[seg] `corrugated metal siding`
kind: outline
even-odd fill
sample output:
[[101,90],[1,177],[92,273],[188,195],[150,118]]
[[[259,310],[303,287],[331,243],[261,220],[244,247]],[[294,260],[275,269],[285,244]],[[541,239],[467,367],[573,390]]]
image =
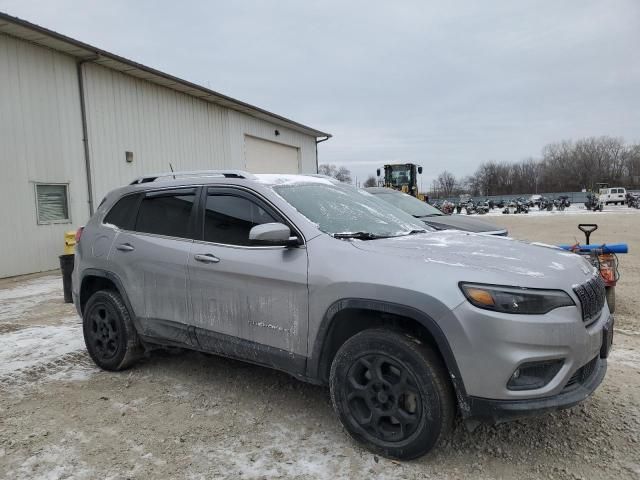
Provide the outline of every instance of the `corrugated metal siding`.
[[[177,170],[226,168],[245,169],[244,135],[248,134],[301,148],[302,171],[309,173],[316,172],[314,138],[192,97],[94,64],[86,64],[85,69],[85,86],[94,196],[97,203],[111,189],[129,182],[143,174],[169,170],[169,162]],[[134,163],[125,163],[125,151],[134,152]],[[278,137],[273,133],[277,129],[281,132]]]
[[[244,140],[245,134],[295,147],[300,148],[300,157],[301,173],[317,173],[315,150],[315,138],[281,127],[254,118],[234,111],[228,111],[230,132],[229,133],[232,162],[240,168],[246,168],[245,144]],[[279,131],[280,135],[275,135],[275,130]]]
[[[63,233],[86,221],[88,212],[78,89],[75,62],[70,57],[0,34],[0,170],[0,232],[2,236],[2,251],[0,255],[0,277],[47,270],[57,267],[63,244]],[[37,225],[34,182],[69,183],[71,217],[74,224],[59,224]]]
[[[76,229],[88,219],[88,205],[77,72],[74,58],[0,33],[0,169],[0,230],[4,243],[0,258],[0,277],[22,274],[56,268],[63,243],[63,231]],[[184,94],[98,65],[88,63],[83,66],[94,200],[96,207],[107,192],[143,174],[169,170],[169,162],[177,170],[220,168],[246,169],[244,137],[249,135],[293,146],[300,150],[302,173],[316,173],[315,138]],[[37,225],[34,182],[69,183],[71,224]],[[134,163],[125,162],[125,151],[134,152]]]

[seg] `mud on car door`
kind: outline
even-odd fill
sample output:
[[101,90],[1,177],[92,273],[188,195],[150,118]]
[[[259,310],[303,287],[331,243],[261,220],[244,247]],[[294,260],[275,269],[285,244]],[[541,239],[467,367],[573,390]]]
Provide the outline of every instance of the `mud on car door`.
[[193,310],[192,319],[198,341],[203,348],[281,368],[302,371],[307,350],[308,293],[307,286],[307,251],[305,247],[257,246],[249,243],[249,232],[254,226],[266,223],[285,222],[281,215],[260,199],[249,192],[241,189],[218,187],[203,193],[201,214],[202,239],[194,241],[188,261],[189,281],[189,293]]
[[125,284],[130,286],[135,290],[129,292],[142,330],[140,334],[150,337],[161,338],[180,343],[189,343],[187,334],[186,323],[189,316],[187,296],[187,261],[195,226],[195,211],[194,207],[197,188],[152,191],[145,193],[141,199],[130,230],[120,231],[114,241],[110,255],[113,260],[114,273],[122,279]]

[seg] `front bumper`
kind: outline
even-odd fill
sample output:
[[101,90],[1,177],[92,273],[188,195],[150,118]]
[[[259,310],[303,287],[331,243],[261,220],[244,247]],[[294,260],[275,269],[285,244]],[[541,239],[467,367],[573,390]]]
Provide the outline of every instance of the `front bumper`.
[[[565,393],[565,389],[574,374],[599,355],[603,342],[603,332],[611,317],[606,304],[597,320],[588,326],[584,326],[579,309],[575,307],[562,307],[554,310],[545,315],[523,315],[505,314],[478,309],[466,301],[451,312],[451,317],[439,323],[450,345],[458,367],[465,394],[468,398],[512,402],[540,400],[556,397]],[[562,359],[563,364],[560,369],[550,381],[540,388],[517,390],[508,389],[507,384],[515,369],[527,363]]]
[[501,423],[521,418],[538,415],[549,411],[571,407],[583,401],[595,391],[605,377],[608,360],[599,357],[595,358],[595,369],[585,381],[565,388],[561,393],[550,397],[530,399],[512,400],[497,400],[475,397],[467,397],[469,409],[466,416],[471,419],[489,423]]

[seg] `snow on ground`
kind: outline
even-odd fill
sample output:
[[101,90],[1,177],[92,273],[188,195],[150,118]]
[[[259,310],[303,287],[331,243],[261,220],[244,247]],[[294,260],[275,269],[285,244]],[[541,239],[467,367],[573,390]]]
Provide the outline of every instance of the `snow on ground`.
[[47,445],[30,456],[16,468],[13,468],[6,473],[10,476],[5,477],[17,480],[52,480],[65,479],[88,480],[96,478],[95,472],[90,468],[79,458],[80,456],[73,444],[74,438],[73,432],[67,432],[66,436],[62,440],[60,444]]
[[[531,208],[528,214],[518,214],[516,215],[541,216],[564,215],[572,215],[593,214],[594,212],[587,209],[581,204],[573,204],[563,211],[559,211],[554,208],[552,211],[540,210],[536,207]],[[603,212],[595,212],[599,215],[609,214],[613,213],[622,214],[640,215],[640,209],[630,208],[626,206],[618,206],[608,205],[610,206],[605,206]],[[497,207],[483,215],[478,215],[474,214],[474,216],[500,216],[507,215],[502,213],[503,209]],[[464,209],[461,214],[465,216]],[[512,215],[513,213],[507,214]]]
[[84,343],[81,326],[77,323],[54,326],[37,326],[22,329],[9,333],[0,336],[0,378],[11,373],[43,363],[49,363],[62,356],[79,350],[84,347]]
[[[211,477],[196,473],[203,464],[214,465],[213,478],[307,478],[333,480],[353,478],[353,472],[344,466],[350,457],[358,453],[356,448],[350,444],[335,448],[340,439],[335,437],[335,433],[317,431],[303,433],[299,430],[293,430],[280,423],[272,423],[269,444],[256,443],[256,439],[241,434],[225,445],[217,444],[213,446],[200,443],[193,447],[193,462],[191,466],[194,471],[188,472],[190,478],[203,480]],[[379,461],[390,465],[390,460],[367,455],[359,467],[364,472],[371,471]],[[304,425],[308,420],[301,415],[292,415],[290,419],[295,424]],[[382,479],[398,477],[379,473],[374,478]]]
[[0,390],[15,389],[42,381],[59,379],[76,380],[86,379],[94,370],[87,358],[81,325],[77,316],[66,314],[54,319],[46,318],[46,324],[38,325],[39,319],[32,314],[39,309],[50,309],[52,314],[57,316],[61,308],[69,310],[61,301],[63,295],[61,278],[57,275],[48,275],[28,280],[0,289]]
[[611,351],[608,361],[612,363],[617,363],[638,370],[640,373],[640,352],[633,350],[628,349],[614,346],[614,347]]
[[4,288],[0,289],[0,322],[15,320],[26,313],[30,309],[46,301],[52,301],[63,296],[62,279],[57,275],[50,275],[25,281],[9,288]]

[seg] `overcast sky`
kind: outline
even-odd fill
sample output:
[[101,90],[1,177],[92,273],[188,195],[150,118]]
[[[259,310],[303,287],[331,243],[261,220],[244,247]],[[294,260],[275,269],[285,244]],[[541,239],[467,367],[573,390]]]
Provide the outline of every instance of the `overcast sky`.
[[266,109],[334,135],[332,139],[320,145],[320,162],[348,166],[361,182],[386,162],[412,162],[424,165],[423,186],[445,168],[458,175],[470,174],[485,160],[512,161],[539,156],[542,146],[553,141],[596,135],[622,136],[629,141],[640,142],[640,0],[620,0],[440,2],[414,1],[381,2],[241,1],[114,1],[60,0],[54,1],[0,0],[0,10]]

